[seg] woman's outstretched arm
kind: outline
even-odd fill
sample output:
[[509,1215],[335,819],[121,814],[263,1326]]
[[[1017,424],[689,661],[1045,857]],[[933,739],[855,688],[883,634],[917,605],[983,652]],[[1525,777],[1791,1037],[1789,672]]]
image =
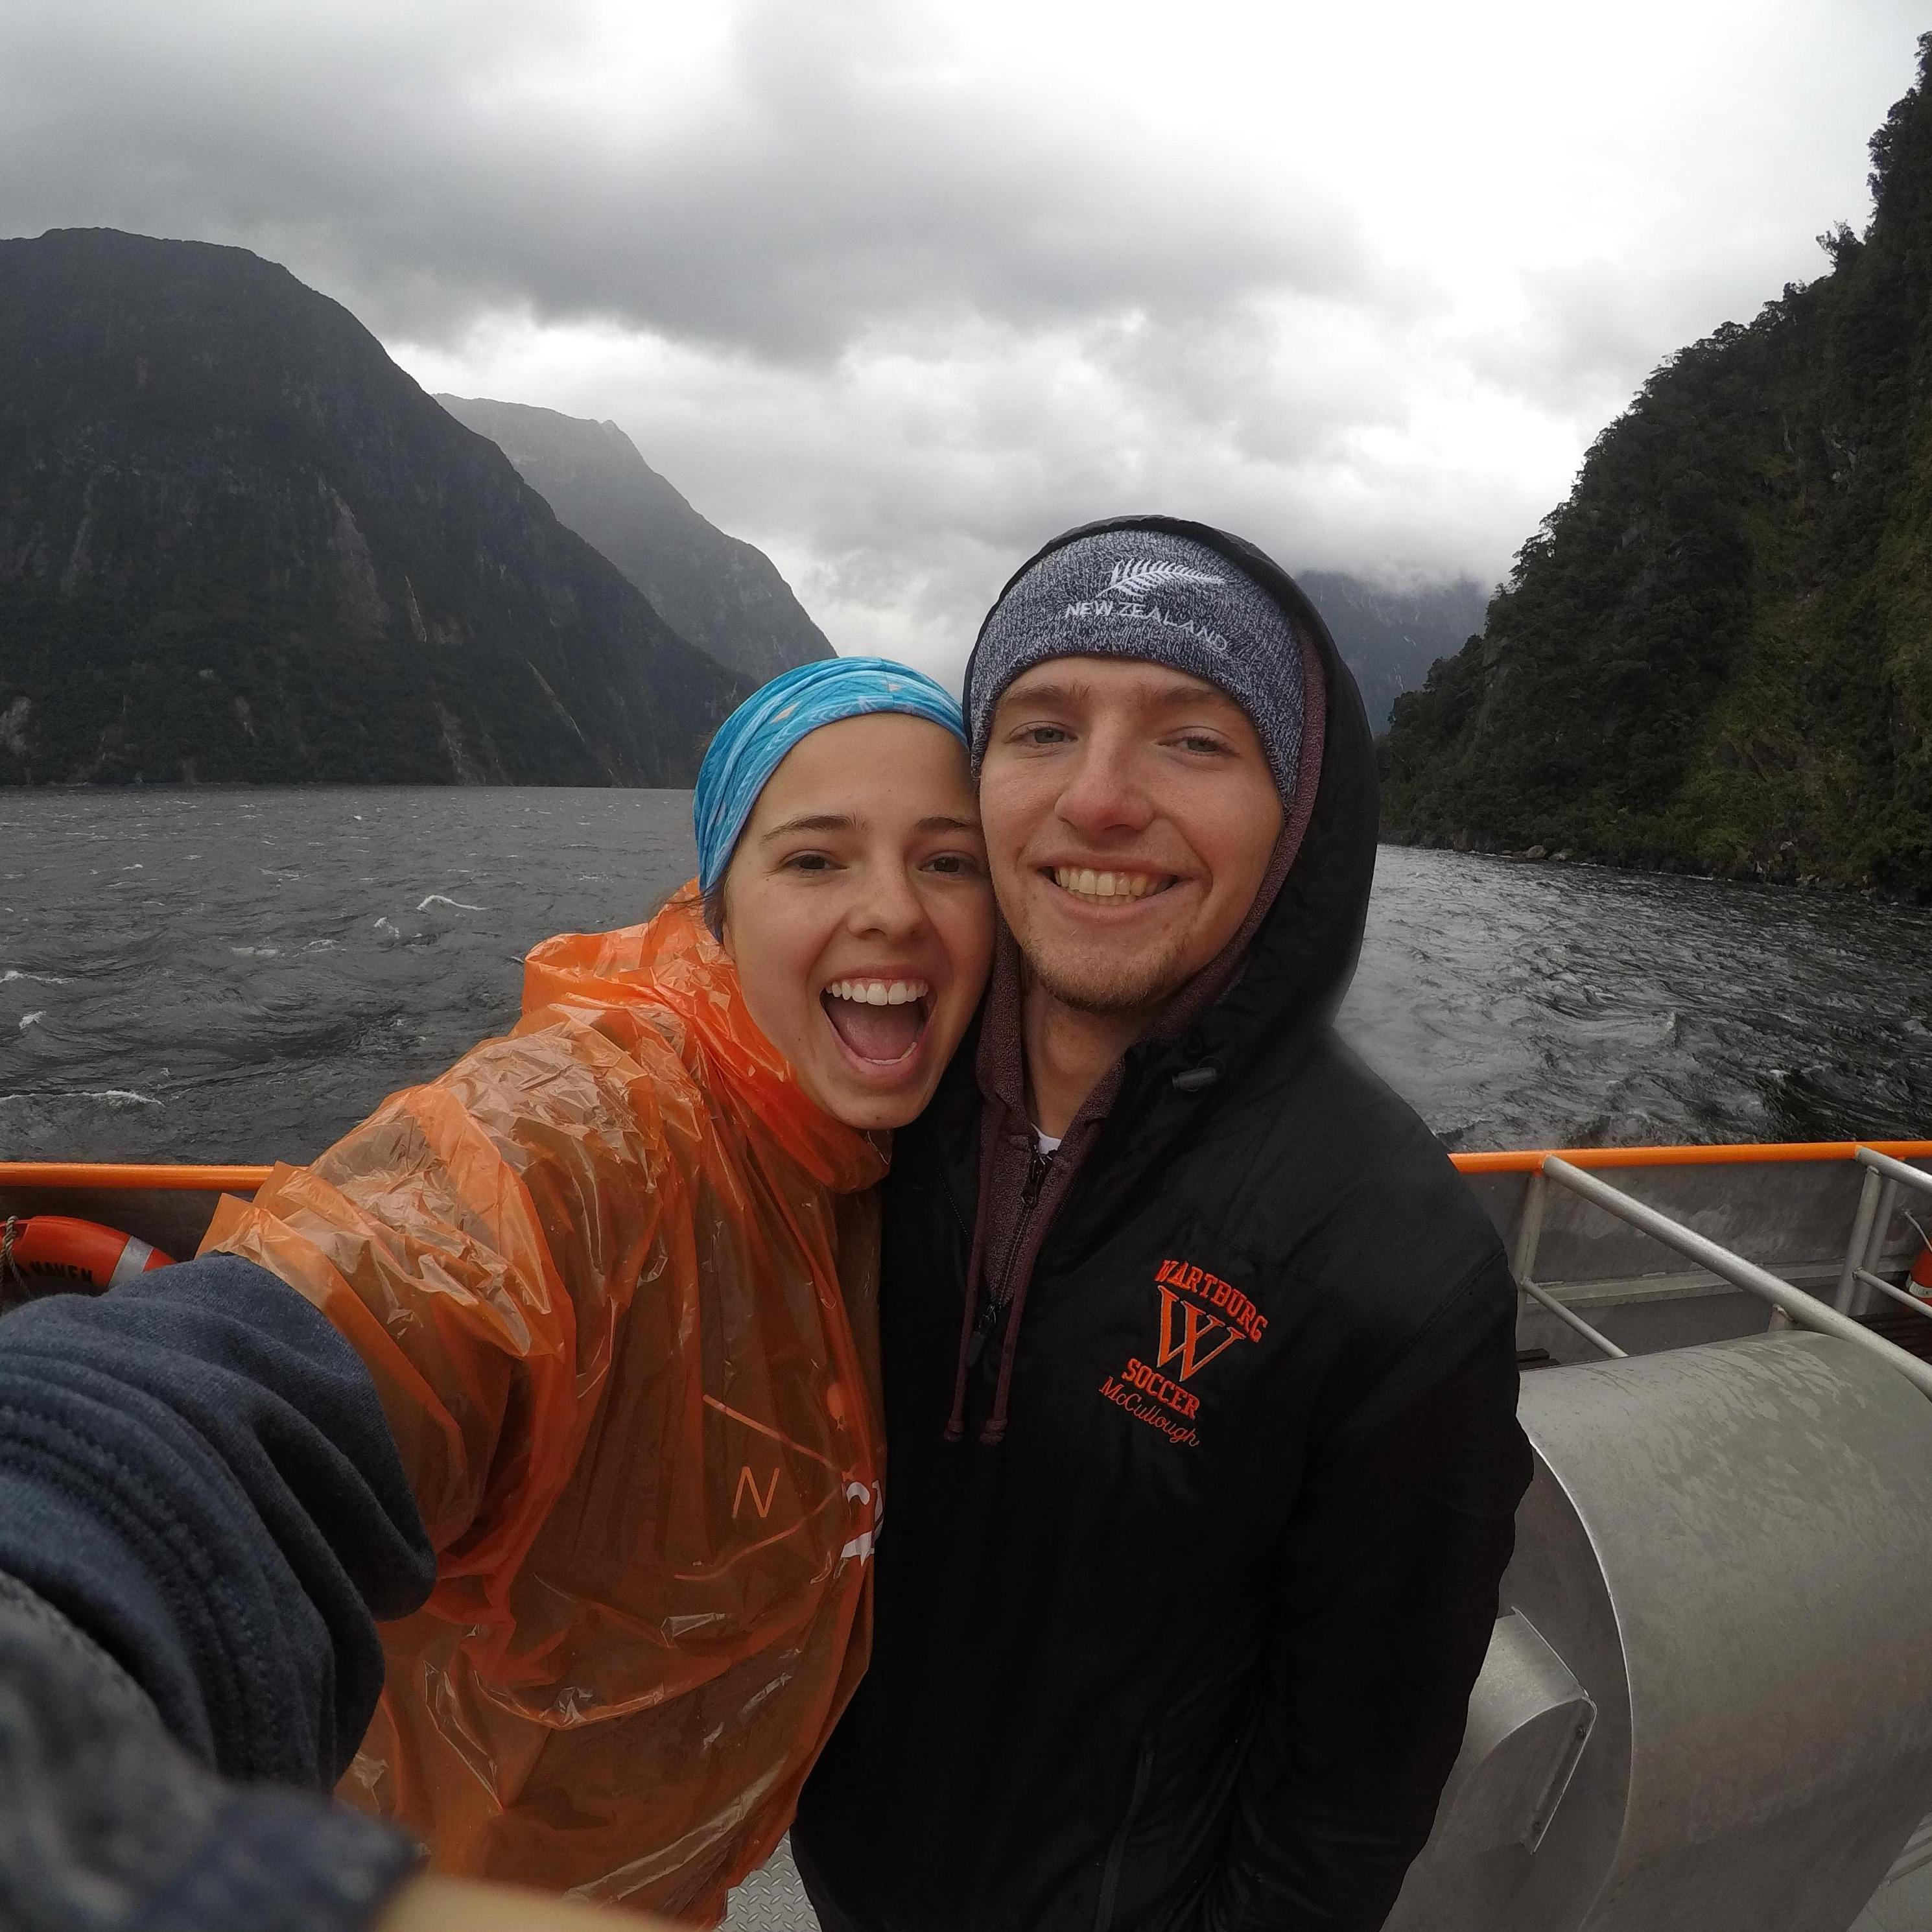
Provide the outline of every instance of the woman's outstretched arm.
[[167,1729],[194,1756],[225,1775],[328,1789],[347,1764],[374,1710],[384,1669],[374,1621],[411,1612],[429,1593],[434,1566],[410,1489],[368,1371],[323,1315],[266,1270],[232,1257],[214,1256],[154,1272],[97,1299],[62,1295],[29,1303],[0,1319],[0,1573],[15,1579],[102,1646],[152,1700]]
[[[164,1729],[155,1706],[128,1674],[79,1628],[17,1582],[0,1576],[0,1924],[20,1932],[652,1932],[653,1923],[512,1888],[451,1882],[419,1874],[418,1849],[400,1833],[311,1793],[223,1780],[196,1762]],[[98,1529],[77,1504],[57,1520],[86,1534]]]

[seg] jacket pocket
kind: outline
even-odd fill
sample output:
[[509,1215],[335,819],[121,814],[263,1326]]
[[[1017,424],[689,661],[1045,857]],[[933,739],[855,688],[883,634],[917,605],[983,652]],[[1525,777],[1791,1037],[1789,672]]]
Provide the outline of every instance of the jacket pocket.
[[1128,1843],[1150,1781],[1155,1755],[1154,1745],[1150,1742],[1144,1744],[1138,1754],[1129,1806],[1111,1844],[1103,1870],[1094,1921],[1094,1932],[1111,1932],[1115,1914],[1119,1883]]

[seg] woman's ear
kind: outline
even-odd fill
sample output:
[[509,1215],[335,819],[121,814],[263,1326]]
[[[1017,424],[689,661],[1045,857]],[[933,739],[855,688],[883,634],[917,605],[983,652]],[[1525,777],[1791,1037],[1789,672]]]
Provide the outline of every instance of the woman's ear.
[[727,886],[724,879],[720,879],[710,892],[704,896],[703,909],[707,925],[716,936],[728,958],[736,966],[736,957],[727,914]]

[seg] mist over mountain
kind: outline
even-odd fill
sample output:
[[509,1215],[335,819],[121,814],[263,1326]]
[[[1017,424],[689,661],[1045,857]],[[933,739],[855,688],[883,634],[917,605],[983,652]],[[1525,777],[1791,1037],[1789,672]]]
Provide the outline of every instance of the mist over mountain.
[[0,782],[272,781],[688,784],[711,733],[745,686],[668,623],[614,565],[561,522],[495,445],[458,423],[403,372],[350,312],[247,250],[92,229],[0,242]]
[[678,633],[757,684],[797,664],[833,656],[832,647],[805,611],[772,562],[754,546],[722,532],[696,511],[671,484],[649,466],[632,442],[614,422],[590,421],[524,404],[439,394],[436,400],[470,428],[494,441],[562,521],[616,564]]
[[1435,662],[1458,650],[1481,626],[1489,592],[1474,579],[1462,578],[1408,592],[1384,592],[1342,572],[1296,572],[1297,580],[1317,606],[1360,686],[1373,731],[1387,729],[1392,706],[1402,693],[1421,687]]
[[1670,358],[1591,449],[1573,491],[1524,547],[1481,634],[1396,705],[1384,752],[1384,826],[1400,837],[1484,846],[1566,848],[1618,861],[1932,894],[1932,109],[1930,34],[1921,41],[1920,80],[1870,141],[1874,215],[1862,237],[1844,224],[1822,238],[1831,271]]

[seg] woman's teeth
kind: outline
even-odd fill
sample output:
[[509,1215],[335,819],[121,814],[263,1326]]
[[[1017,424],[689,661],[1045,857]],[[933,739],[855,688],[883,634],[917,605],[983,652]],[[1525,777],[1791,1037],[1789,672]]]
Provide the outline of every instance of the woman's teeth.
[[1064,890],[1081,896],[1101,899],[1144,898],[1170,883],[1154,874],[1112,871],[1096,872],[1090,868],[1060,867],[1052,869],[1055,883]]
[[928,995],[929,985],[922,980],[848,980],[832,983],[825,989],[829,997],[872,1006],[896,1006],[916,1003]]
[[832,983],[825,988],[822,1002],[830,1023],[848,1050],[858,1059],[882,1069],[908,1063],[924,1036],[929,1016],[928,982],[916,980],[849,979]]

